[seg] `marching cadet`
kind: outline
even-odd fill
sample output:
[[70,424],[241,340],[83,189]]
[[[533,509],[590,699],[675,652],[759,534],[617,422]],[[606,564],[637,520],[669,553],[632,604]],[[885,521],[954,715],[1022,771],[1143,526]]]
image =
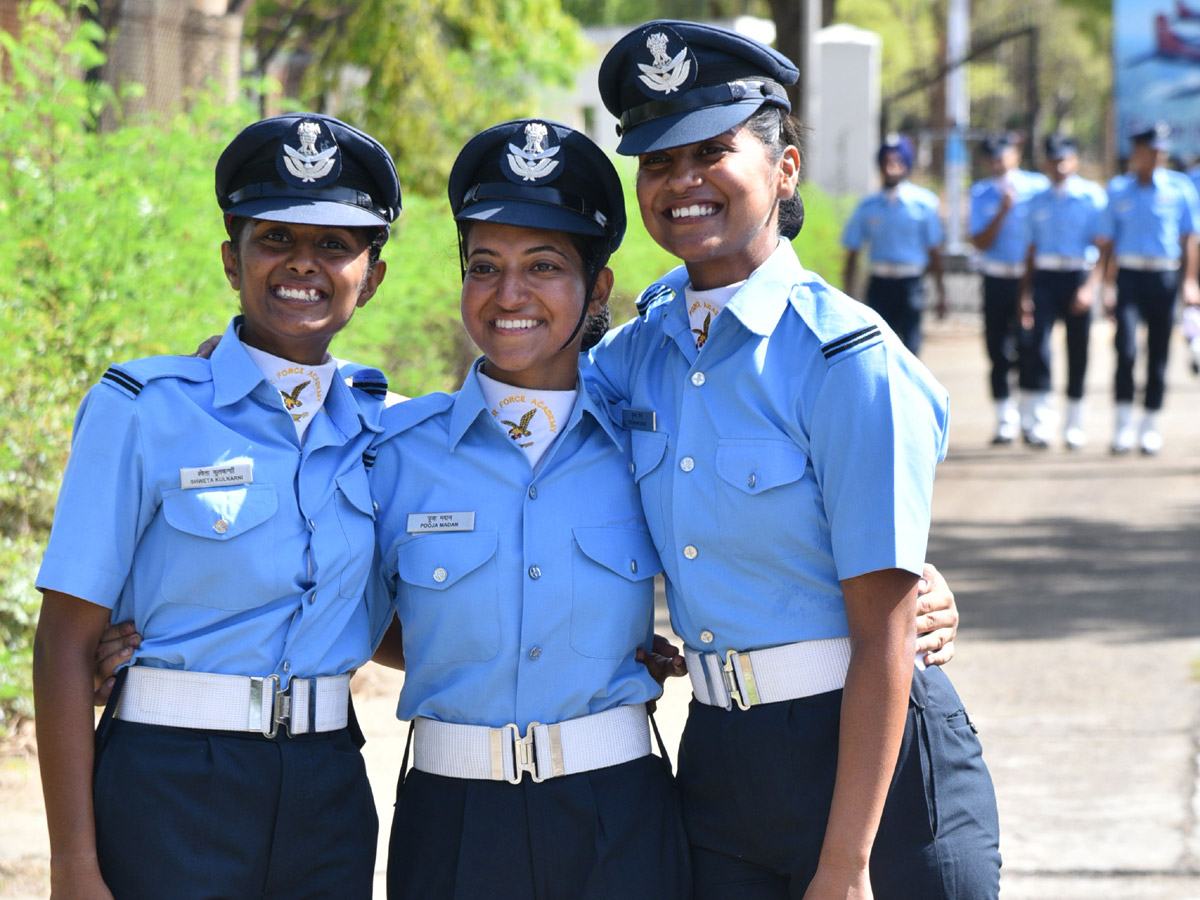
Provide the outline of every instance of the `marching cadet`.
[[[370,657],[391,609],[363,603],[374,539],[374,516],[365,464],[387,389],[381,373],[329,357],[329,341],[374,294],[387,269],[379,255],[400,208],[400,189],[391,157],[375,139],[331,117],[305,113],[269,118],[247,127],[224,150],[216,166],[216,193],[230,239],[221,246],[224,271],[242,306],[210,358],[154,357],[111,366],[81,405],[49,542],[36,585],[45,594],[33,652],[39,754],[51,843],[52,896],[102,898],[370,898],[378,822],[349,701],[350,674]],[[94,737],[92,708],[94,653],[110,616],[133,621],[141,636],[131,665],[123,669]]]
[[1019,143],[1013,135],[1003,134],[985,138],[981,144],[981,153],[988,159],[992,175],[972,186],[969,221],[972,243],[980,252],[979,269],[982,274],[985,346],[991,364],[990,387],[996,407],[996,427],[993,444],[1009,444],[1016,438],[1019,429],[1029,436],[1033,425],[1033,411],[1031,405],[1019,411],[1011,401],[1009,377],[1017,359],[1020,293],[1028,246],[1026,227],[1027,202],[1035,194],[1045,189],[1049,183],[1045,176],[1018,168],[1020,153]]
[[1064,435],[1066,446],[1075,451],[1085,446],[1083,396],[1092,308],[1099,287],[1101,271],[1096,265],[1099,254],[1097,244],[1101,216],[1107,200],[1103,188],[1078,176],[1078,145],[1074,139],[1054,133],[1045,139],[1046,171],[1052,185],[1028,201],[1029,252],[1027,266],[1032,275],[1032,300],[1023,300],[1023,318],[1032,318],[1032,326],[1023,333],[1024,348],[1021,354],[1022,387],[1033,392],[1034,423],[1027,437],[1032,446],[1048,447],[1054,420],[1049,399],[1051,386],[1050,341],[1054,323],[1061,319],[1065,324],[1068,365],[1067,395],[1068,405]]
[[864,199],[855,210],[842,233],[842,244],[846,249],[843,282],[848,293],[854,293],[858,252],[864,242],[870,245],[869,281],[866,294],[866,303],[878,312],[911,352],[919,353],[921,338],[921,318],[925,301],[923,279],[927,270],[933,274],[937,293],[936,307],[939,318],[946,312],[942,262],[939,248],[944,238],[938,211],[938,197],[931,192],[908,181],[913,162],[912,143],[906,136],[892,134],[885,139],[876,155],[882,182],[881,191]]
[[[1188,306],[1200,305],[1200,287],[1197,283],[1198,255],[1196,230],[1200,225],[1200,200],[1188,176],[1165,168],[1171,129],[1161,122],[1154,127],[1131,135],[1131,152],[1126,173],[1113,178],[1108,185],[1108,204],[1100,227],[1107,244],[1103,255],[1109,294],[1115,282],[1115,302],[1106,301],[1116,321],[1115,426],[1111,449],[1114,454],[1128,454],[1137,440],[1143,454],[1154,455],[1161,450],[1163,443],[1156,416],[1163,404],[1168,353],[1177,296],[1181,291]],[[1146,324],[1147,363],[1143,418],[1135,430],[1133,409],[1138,320]],[[1116,266],[1107,264],[1115,256]]]
[[[789,242],[801,228],[799,125],[791,118],[785,85],[796,82],[798,69],[774,49],[726,29],[689,22],[655,20],[619,39],[600,65],[600,97],[620,123],[618,152],[638,159],[637,195],[643,223],[654,240],[683,263],[642,293],[643,315],[608,335],[592,352],[593,368],[615,418],[631,427],[633,468],[649,530],[663,563],[673,627],[683,640],[694,695],[679,753],[679,779],[697,898],[940,897],[953,884],[956,896],[980,900],[998,895],[998,831],[994,795],[969,718],[944,673],[912,666],[911,603],[926,544],[934,466],[946,450],[946,393],[874,312],[802,268]],[[710,318],[704,341],[698,340],[696,318]]]

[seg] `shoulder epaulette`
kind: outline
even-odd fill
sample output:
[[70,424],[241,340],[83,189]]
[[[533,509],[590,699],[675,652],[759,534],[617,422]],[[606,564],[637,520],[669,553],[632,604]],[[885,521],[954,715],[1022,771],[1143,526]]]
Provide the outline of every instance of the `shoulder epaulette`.
[[156,356],[111,365],[101,377],[101,382],[117,389],[135,399],[147,384],[153,380],[169,378],[195,382],[211,380],[211,367],[208,360],[196,357]]
[[339,374],[344,378],[348,379],[347,383],[353,388],[362,391],[375,398],[382,399],[386,396],[389,387],[387,378],[381,370],[373,367],[346,361],[339,360]]
[[822,345],[821,349],[825,359],[829,360],[853,348],[882,339],[881,332],[877,325],[871,324]]
[[672,300],[676,294],[675,290],[668,285],[660,282],[656,282],[645,289],[636,300],[636,307],[639,315],[645,315],[652,306]]
[[376,451],[372,447],[362,453],[362,461],[365,469],[370,470],[374,465],[376,457]]
[[438,392],[427,394],[407,400],[387,408],[383,412],[380,423],[383,428],[385,437],[394,435],[406,431],[451,408],[457,395]]

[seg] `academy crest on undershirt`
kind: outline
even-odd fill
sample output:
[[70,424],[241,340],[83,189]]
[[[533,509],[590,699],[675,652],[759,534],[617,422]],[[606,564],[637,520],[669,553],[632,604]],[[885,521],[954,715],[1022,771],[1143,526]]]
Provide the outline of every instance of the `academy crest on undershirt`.
[[301,120],[295,125],[295,130],[282,141],[276,160],[277,169],[285,182],[295,187],[320,187],[337,180],[341,171],[341,159],[340,148],[328,126],[317,120]]
[[561,174],[563,161],[560,155],[562,147],[553,129],[548,124],[538,121],[526,123],[524,130],[524,144],[508,143],[500,166],[507,177],[518,183],[546,183]]
[[642,91],[652,98],[658,99],[670,94],[687,90],[694,83],[698,70],[698,63],[682,38],[670,28],[657,26],[645,32],[645,49],[636,63],[639,70],[638,85]]

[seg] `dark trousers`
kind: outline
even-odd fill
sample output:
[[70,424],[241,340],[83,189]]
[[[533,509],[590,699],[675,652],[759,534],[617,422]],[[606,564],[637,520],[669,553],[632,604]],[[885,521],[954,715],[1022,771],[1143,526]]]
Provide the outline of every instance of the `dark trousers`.
[[983,275],[983,302],[985,346],[991,364],[990,384],[993,400],[1004,400],[1010,396],[1009,376],[1011,371],[1017,367],[1018,337],[1018,325],[1017,308],[1020,283],[1020,278],[999,278]]
[[1115,344],[1117,359],[1115,378],[1115,398],[1118,403],[1134,401],[1134,370],[1137,348],[1137,326],[1140,318],[1146,325],[1147,360],[1144,403],[1146,410],[1157,410],[1162,407],[1165,390],[1165,375],[1176,300],[1180,281],[1180,271],[1158,272],[1145,272],[1121,268],[1117,276],[1116,327]]
[[[695,900],[801,900],[815,872],[830,808],[837,762],[841,690],[794,701],[768,704],[745,711],[706,707],[693,699],[680,750],[679,783],[692,854]],[[1000,859],[996,799],[974,728],[946,676],[937,667],[916,671],[902,746],[870,861],[872,887],[878,900],[987,900],[998,896]]]
[[1032,328],[1022,332],[1020,387],[1025,390],[1048,392],[1051,388],[1051,336],[1055,321],[1062,320],[1065,326],[1068,363],[1067,397],[1082,400],[1088,356],[1088,344],[1092,315],[1090,307],[1082,313],[1072,313],[1072,305],[1078,290],[1089,274],[1085,271],[1056,271],[1038,270],[1034,274],[1032,288],[1034,312]]
[[389,900],[617,900],[690,900],[690,863],[675,785],[667,764],[658,756],[649,756],[623,764],[534,783],[527,775],[519,784],[450,778],[413,770],[399,784],[388,855],[387,894]]
[[912,353],[918,354],[921,342],[921,318],[924,305],[924,289],[922,276],[906,278],[884,278],[872,275],[867,288],[867,304],[876,310]]
[[97,844],[102,875],[116,900],[167,898],[174,900],[344,900],[371,900],[378,821],[355,729],[271,740],[264,737],[111,721],[103,721],[97,733],[97,758],[94,788]]

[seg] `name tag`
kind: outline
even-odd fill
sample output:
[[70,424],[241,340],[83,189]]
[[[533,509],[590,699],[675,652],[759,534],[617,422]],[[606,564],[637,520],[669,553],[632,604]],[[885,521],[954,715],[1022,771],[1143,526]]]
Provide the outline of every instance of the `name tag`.
[[468,531],[474,531],[475,511],[461,511],[459,512],[429,513],[413,513],[408,515],[406,529],[408,533]]
[[652,410],[644,410],[628,408],[622,408],[622,426],[628,430],[656,431],[656,412]]
[[180,469],[180,489],[193,489],[226,486],[252,483],[252,463],[237,463],[229,465]]

